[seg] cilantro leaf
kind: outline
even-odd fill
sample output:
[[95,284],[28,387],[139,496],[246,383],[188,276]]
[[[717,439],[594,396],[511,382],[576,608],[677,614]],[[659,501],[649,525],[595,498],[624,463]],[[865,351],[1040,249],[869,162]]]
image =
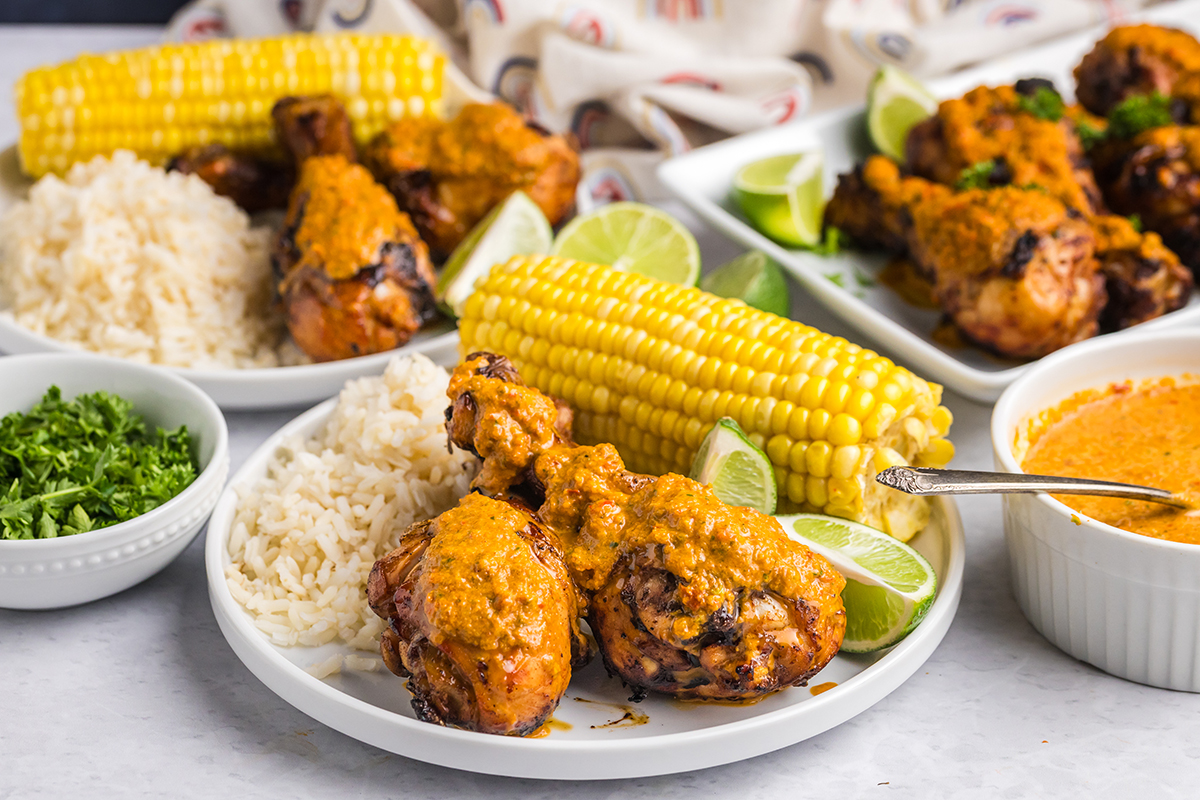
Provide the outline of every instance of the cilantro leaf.
[[1056,122],[1062,118],[1065,110],[1065,106],[1061,97],[1056,91],[1045,86],[1039,86],[1032,95],[1022,95],[1018,97],[1018,108],[1040,119]]
[[823,256],[829,256],[836,255],[840,252],[845,237],[839,228],[830,225],[825,228],[822,240],[817,244],[809,248],[811,251]]
[[996,160],[989,160],[978,162],[973,165],[962,170],[955,184],[955,189],[961,191],[973,189],[987,189],[992,187],[991,177],[996,167]]
[[1103,128],[1093,125],[1085,119],[1078,119],[1075,124],[1075,129],[1084,150],[1088,152],[1107,137],[1107,131]]
[[1119,139],[1129,139],[1147,130],[1173,124],[1174,120],[1171,111],[1171,99],[1156,91],[1150,95],[1134,95],[1123,101],[1111,110],[1108,116],[1108,136]]

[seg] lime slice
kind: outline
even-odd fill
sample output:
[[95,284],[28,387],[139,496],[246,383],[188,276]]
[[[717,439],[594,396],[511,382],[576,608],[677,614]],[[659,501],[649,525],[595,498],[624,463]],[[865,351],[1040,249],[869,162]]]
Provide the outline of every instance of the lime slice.
[[541,208],[522,191],[514,191],[506,200],[497,206],[482,220],[478,223],[452,253],[439,278],[436,289],[439,300],[446,308],[457,316],[479,277],[487,273],[495,264],[504,262],[515,255],[549,252],[553,238],[552,230]]
[[735,196],[744,214],[759,231],[782,244],[793,247],[812,247],[820,242],[824,202],[823,183],[824,159],[820,151],[769,157],[746,165],[735,176],[734,184]]
[[760,251],[754,250],[741,255],[704,277],[699,285],[702,290],[721,297],[741,299],[751,307],[783,317],[789,316],[790,304],[788,284],[779,266]]
[[585,262],[609,265],[619,270],[636,273],[667,282],[695,286],[700,270],[700,251],[694,236],[683,224],[665,212],[652,206],[633,202],[618,202],[603,206],[592,212],[574,219],[561,230],[553,245],[552,254]]
[[937,112],[938,101],[922,84],[909,74],[893,66],[885,65],[878,70],[868,89],[867,112],[868,131],[873,144],[882,153],[900,162],[905,161],[905,146],[910,128]]
[[750,507],[766,514],[774,514],[777,502],[777,487],[773,468],[767,456],[747,438],[746,434],[733,419],[726,417],[718,420],[706,436],[693,460],[690,476],[693,480],[710,485],[721,501],[728,505]]
[[817,514],[796,514],[776,517],[789,535],[828,559],[848,580],[842,594],[847,616],[847,627],[842,650],[851,653],[871,652],[895,645],[916,627],[931,607],[936,593],[936,575],[927,560],[909,546],[876,529],[843,519]]

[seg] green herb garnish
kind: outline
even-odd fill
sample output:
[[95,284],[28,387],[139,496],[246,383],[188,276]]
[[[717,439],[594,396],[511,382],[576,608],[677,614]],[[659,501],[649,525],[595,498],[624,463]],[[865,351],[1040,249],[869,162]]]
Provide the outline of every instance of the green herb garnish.
[[876,284],[875,280],[870,276],[863,273],[856,268],[854,272],[854,277],[855,281],[860,288],[873,288]]
[[841,250],[845,237],[839,228],[830,225],[825,228],[821,242],[809,248],[811,251],[823,256],[828,256],[837,255]]
[[1171,99],[1158,92],[1148,95],[1134,95],[1123,101],[1111,110],[1108,116],[1108,136],[1119,139],[1129,139],[1147,130],[1173,124],[1174,120],[1170,111]]
[[1039,86],[1032,96],[1024,95],[1018,97],[1018,108],[1040,119],[1056,122],[1062,118],[1065,108],[1062,98],[1057,92],[1045,86]]
[[1107,131],[1103,128],[1094,125],[1084,119],[1078,119],[1075,123],[1075,129],[1084,150],[1089,151],[1107,137]]
[[1143,232],[1143,222],[1139,214],[1134,213],[1127,217],[1128,221],[1135,231],[1139,233]]
[[996,167],[996,160],[989,160],[978,162],[973,165],[962,170],[955,184],[955,189],[961,191],[973,189],[987,189],[992,188],[991,177]]
[[133,413],[133,403],[102,391],[63,402],[59,388],[53,386],[29,413],[11,412],[0,421],[0,539],[53,538],[103,528],[144,514],[180,493],[195,479],[198,469],[186,428],[149,433],[141,417]]

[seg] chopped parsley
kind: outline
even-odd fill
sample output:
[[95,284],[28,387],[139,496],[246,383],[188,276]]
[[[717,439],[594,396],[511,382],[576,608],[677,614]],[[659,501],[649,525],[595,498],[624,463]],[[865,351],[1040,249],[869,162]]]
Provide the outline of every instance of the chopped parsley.
[[1084,150],[1089,151],[1107,137],[1107,132],[1104,128],[1093,125],[1085,119],[1078,119],[1075,123],[1075,129]]
[[1062,118],[1065,110],[1065,106],[1061,97],[1056,91],[1045,86],[1039,86],[1032,95],[1022,95],[1018,97],[1018,108],[1040,119],[1056,122]]
[[823,256],[830,256],[837,255],[841,250],[845,237],[838,227],[830,225],[825,228],[822,240],[817,244],[810,247],[811,251]]
[[150,511],[182,492],[195,478],[199,470],[185,426],[169,432],[159,428],[150,433],[141,417],[133,413],[133,403],[102,391],[64,402],[58,388],[53,386],[29,413],[12,412],[0,420],[0,539],[43,539],[76,534],[123,522]]
[[1127,217],[1128,221],[1135,231],[1139,233],[1143,232],[1143,223],[1139,214],[1134,213]]
[[962,170],[955,184],[955,189],[961,191],[973,189],[987,189],[992,187],[991,178],[996,166],[996,160],[989,160],[978,162],[973,165]]
[[1148,95],[1134,95],[1123,101],[1111,110],[1108,116],[1108,136],[1119,139],[1129,139],[1147,130],[1173,124],[1174,119],[1171,113],[1171,99],[1158,92]]
[[856,268],[854,272],[854,278],[859,287],[864,288],[871,288],[876,285],[874,279],[860,271]]

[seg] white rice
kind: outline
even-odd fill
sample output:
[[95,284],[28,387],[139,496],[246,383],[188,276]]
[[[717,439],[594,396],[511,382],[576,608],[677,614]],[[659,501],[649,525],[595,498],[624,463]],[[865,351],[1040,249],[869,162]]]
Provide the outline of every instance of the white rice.
[[109,159],[99,157],[73,166],[63,180],[50,174],[32,186],[28,200],[17,203],[0,218],[0,290],[14,321],[27,329],[77,347],[142,362],[193,368],[269,367],[303,360],[287,336],[283,316],[274,303],[267,228],[251,228],[249,217],[230,200],[216,195],[200,178],[155,168],[127,151],[118,151]]
[[[331,418],[313,437],[287,440],[269,462],[266,476],[253,486],[236,487],[240,498],[228,547],[234,564],[226,572],[231,594],[255,616],[255,625],[276,644],[314,646],[341,641],[361,650],[375,650],[384,623],[368,608],[365,581],[375,561],[393,549],[407,526],[450,509],[467,491],[476,460],[461,450],[448,454],[444,420],[448,373],[422,355],[393,358],[383,376],[347,382]],[[334,658],[312,667],[324,676],[347,667],[361,670],[364,665]]]

